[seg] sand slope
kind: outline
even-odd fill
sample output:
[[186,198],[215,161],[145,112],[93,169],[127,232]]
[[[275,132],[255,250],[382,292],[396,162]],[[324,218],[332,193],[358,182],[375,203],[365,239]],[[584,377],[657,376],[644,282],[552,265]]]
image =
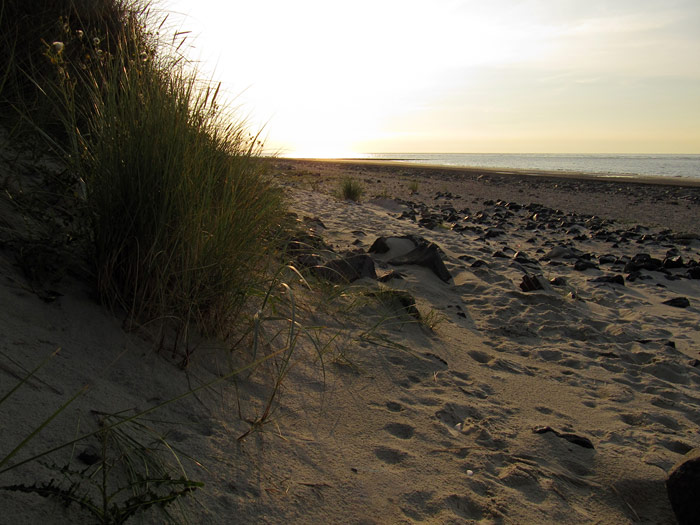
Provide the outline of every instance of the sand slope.
[[[186,462],[189,476],[207,483],[188,510],[196,523],[675,523],[664,489],[665,472],[683,453],[700,444],[698,405],[700,280],[676,278],[688,270],[640,271],[640,278],[624,285],[591,282],[601,276],[624,274],[624,261],[642,252],[661,259],[673,248],[686,260],[700,259],[700,241],[628,222],[599,221],[550,207],[518,209],[472,188],[467,197],[436,197],[438,192],[460,193],[453,183],[420,178],[421,191],[398,202],[385,188],[405,188],[398,173],[390,171],[365,177],[368,194],[362,204],[340,201],[327,193],[337,185],[338,172],[325,172],[312,189],[307,176],[287,172],[282,180],[301,225],[328,241],[336,252],[368,249],[378,236],[390,237],[391,252],[373,256],[380,277],[393,269],[405,276],[385,285],[412,293],[421,312],[444,318],[433,332],[406,315],[366,297],[379,286],[369,278],[338,288],[312,280],[313,291],[294,283],[301,323],[306,327],[270,422],[241,441],[251,419],[262,412],[276,369],[270,362],[234,386],[229,381],[161,409],[151,422],[175,446],[198,460],[204,468]],[[197,349],[189,372],[182,372],[169,352],[155,353],[143,334],[124,334],[118,319],[96,305],[80,283],[64,282],[60,299],[47,304],[27,290],[23,278],[7,254],[3,255],[0,392],[58,346],[64,350],[2,408],[2,454],[31,428],[32,422],[87,382],[94,387],[46,431],[32,448],[37,450],[74,434],[79,413],[84,427],[96,424],[89,410],[112,411],[155,405],[251,360],[249,354],[231,358],[219,348],[205,344]],[[3,523],[80,522],[80,513],[34,496],[0,491]],[[416,235],[439,245],[452,279],[445,283],[428,269],[414,265],[392,266],[387,262],[408,249],[404,235]],[[566,283],[524,293],[519,286],[524,274],[563,279]],[[427,228],[419,220],[448,208],[462,209],[458,222]],[[3,484],[50,475],[44,468],[33,465],[3,475]],[[595,206],[596,194],[580,192],[576,206]],[[676,308],[662,302],[680,296],[690,299],[688,308]],[[598,268],[574,269],[580,258],[594,263]],[[322,342],[323,361],[310,340]],[[697,218],[697,204],[689,199],[688,208]],[[599,256],[610,254],[613,262],[601,262]],[[501,184],[502,194],[518,190]],[[145,522],[160,522],[149,513]]]

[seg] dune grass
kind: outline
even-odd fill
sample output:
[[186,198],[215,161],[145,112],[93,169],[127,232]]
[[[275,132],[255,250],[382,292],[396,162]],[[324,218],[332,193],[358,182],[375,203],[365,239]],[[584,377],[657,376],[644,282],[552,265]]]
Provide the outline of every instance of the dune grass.
[[[147,25],[153,23],[148,4],[118,0],[82,0],[38,1],[35,11],[25,8],[19,0],[4,1],[0,18],[6,41],[4,70],[0,73],[2,114],[29,124],[66,163],[63,192],[74,197],[74,208],[86,227],[87,253],[100,297],[107,304],[125,310],[132,323],[167,322],[182,334],[192,325],[208,336],[226,334],[253,286],[262,280],[272,250],[271,240],[283,214],[283,198],[266,175],[258,137],[247,129],[245,122],[232,118],[221,109],[217,87],[200,82],[178,50],[183,41],[167,42]],[[50,108],[38,113],[32,107]]]
[[360,199],[364,192],[364,188],[360,182],[352,178],[346,177],[341,181],[340,186],[339,194],[342,198],[346,200],[350,200],[358,203]]

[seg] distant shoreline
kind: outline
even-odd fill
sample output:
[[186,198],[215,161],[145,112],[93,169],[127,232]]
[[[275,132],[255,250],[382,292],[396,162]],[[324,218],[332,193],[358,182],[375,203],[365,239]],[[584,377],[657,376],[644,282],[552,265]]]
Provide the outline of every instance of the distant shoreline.
[[575,171],[481,167],[467,166],[449,166],[438,164],[419,164],[414,162],[385,159],[380,160],[372,159],[361,159],[289,158],[280,157],[275,160],[295,162],[299,161],[362,166],[392,167],[420,171],[429,171],[438,176],[440,171],[454,173],[463,173],[467,175],[474,175],[483,174],[542,178],[546,179],[575,180],[663,186],[686,187],[700,187],[700,179],[681,177],[623,174],[588,173]]

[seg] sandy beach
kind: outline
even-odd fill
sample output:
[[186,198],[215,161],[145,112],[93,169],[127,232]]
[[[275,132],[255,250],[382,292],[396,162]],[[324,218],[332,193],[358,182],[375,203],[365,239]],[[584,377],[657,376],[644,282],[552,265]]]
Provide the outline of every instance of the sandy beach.
[[[276,159],[271,172],[285,191],[305,248],[288,252],[290,297],[298,325],[298,343],[287,361],[277,358],[159,408],[143,419],[177,451],[188,478],[205,483],[181,509],[191,523],[313,523],[390,524],[397,523],[566,524],[676,523],[664,484],[670,468],[700,443],[700,185],[680,181],[610,180],[571,174],[533,174],[373,163]],[[2,395],[58,347],[61,352],[2,405],[2,456],[85,384],[91,387],[29,444],[25,456],[57,445],[96,426],[99,414],[143,410],[196,389],[262,357],[245,351],[232,354],[216,343],[201,341],[186,371],[177,366],[183,357],[163,349],[144,332],[125,332],[120,318],[98,305],[86,284],[70,276],[55,286],[56,298],[48,302],[39,297],[7,248],[1,251],[0,391]],[[32,494],[0,490],[0,523],[93,523],[88,513]],[[0,485],[49,481],[57,470],[34,462],[1,474]],[[80,465],[79,454],[98,444],[88,440],[59,452],[46,463]],[[336,196],[341,179],[349,176],[365,189],[359,204]],[[265,413],[271,389],[283,368],[285,376],[271,415],[260,428],[250,426]],[[342,281],[318,269],[351,259],[362,263]],[[133,522],[162,523],[161,515],[148,511]],[[280,304],[283,318],[291,306]]]

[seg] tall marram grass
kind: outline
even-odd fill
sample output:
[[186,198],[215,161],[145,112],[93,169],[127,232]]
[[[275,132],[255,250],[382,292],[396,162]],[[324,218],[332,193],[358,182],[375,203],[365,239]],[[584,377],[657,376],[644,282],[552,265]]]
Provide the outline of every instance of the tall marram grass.
[[[193,324],[207,335],[224,335],[270,258],[271,236],[282,215],[282,196],[266,176],[257,137],[250,134],[243,121],[227,119],[217,100],[218,89],[199,82],[173,44],[169,45],[147,29],[149,13],[145,5],[117,0],[69,1],[44,4],[43,20],[53,17],[63,32],[60,42],[43,39],[24,40],[17,30],[16,48],[43,46],[41,67],[13,72],[11,78],[26,76],[49,99],[66,135],[54,144],[65,153],[74,190],[82,196],[90,233],[90,255],[95,272],[98,291],[105,302],[125,309],[136,324],[157,320],[173,323],[179,331]],[[21,11],[21,2],[12,0],[10,12]],[[39,61],[35,53],[24,52],[19,54]],[[43,136],[51,134],[43,127]]]

